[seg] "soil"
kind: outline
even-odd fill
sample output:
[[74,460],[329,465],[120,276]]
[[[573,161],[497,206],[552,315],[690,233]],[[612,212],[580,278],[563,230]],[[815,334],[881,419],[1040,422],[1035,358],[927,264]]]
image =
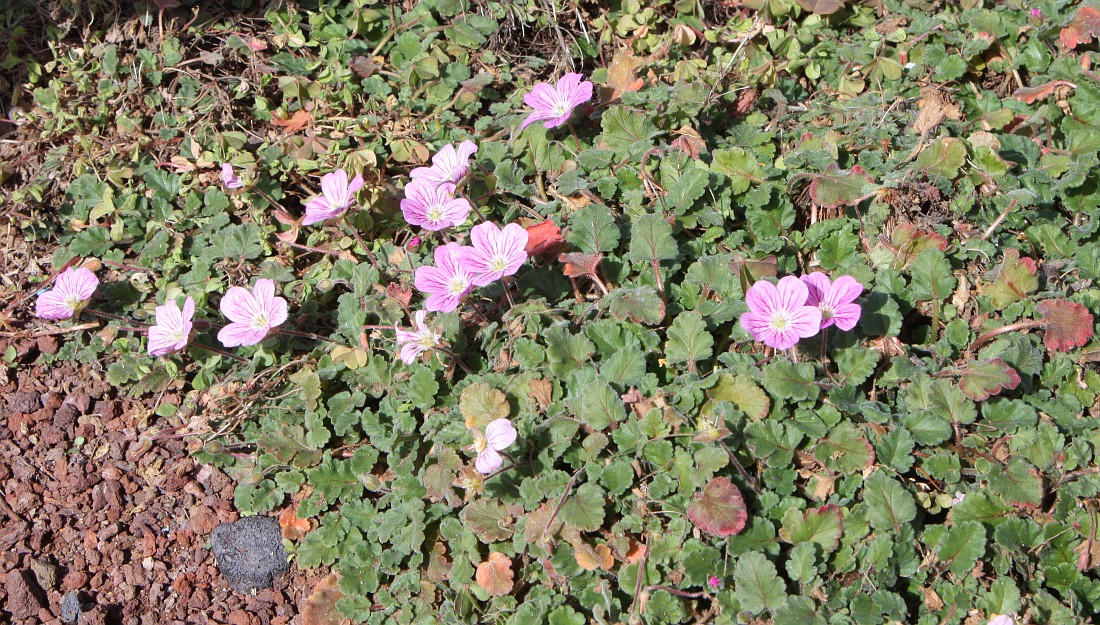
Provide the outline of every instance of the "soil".
[[153,438],[147,435],[158,398],[130,399],[104,381],[100,363],[33,364],[39,354],[57,351],[58,338],[48,337],[0,339],[0,354],[14,346],[21,368],[0,368],[0,611],[0,623],[160,625],[190,623],[228,623],[234,625],[279,625],[294,622],[312,586],[327,572],[291,570],[275,577],[274,587],[246,594],[236,591],[218,571],[209,543],[216,527],[239,518],[233,507],[234,482],[217,468],[197,464],[187,453],[185,441],[179,438]]

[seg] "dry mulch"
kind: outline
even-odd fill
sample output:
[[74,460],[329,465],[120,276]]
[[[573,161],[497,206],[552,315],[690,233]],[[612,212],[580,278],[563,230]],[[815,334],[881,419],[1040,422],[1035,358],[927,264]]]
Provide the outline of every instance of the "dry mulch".
[[276,580],[275,587],[246,596],[232,590],[217,569],[208,542],[214,527],[239,518],[233,507],[234,482],[217,468],[195,464],[182,439],[146,437],[157,398],[135,400],[122,396],[104,380],[98,365],[75,363],[33,364],[38,354],[57,351],[55,337],[32,339],[0,339],[0,354],[13,344],[23,368],[0,370],[0,622],[61,624],[62,601],[69,592],[77,592],[83,609],[79,624],[160,625],[191,623],[228,623],[234,625],[280,625],[293,622],[315,581],[325,574],[319,571],[303,572],[294,567]]

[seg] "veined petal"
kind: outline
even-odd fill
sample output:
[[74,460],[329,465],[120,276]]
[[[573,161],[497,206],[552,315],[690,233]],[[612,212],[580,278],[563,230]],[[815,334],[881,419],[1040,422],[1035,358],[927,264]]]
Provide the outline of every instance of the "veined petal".
[[842,304],[833,309],[833,315],[832,319],[838,328],[845,331],[849,331],[853,329],[859,321],[861,314],[861,305],[849,303],[847,304]]
[[66,305],[65,298],[55,291],[48,291],[39,295],[36,301],[36,316],[44,319],[55,320],[66,319],[72,317],[74,313],[73,309]]
[[233,322],[245,324],[251,323],[254,319],[262,313],[252,293],[242,287],[234,286],[227,290],[220,303],[220,311]]
[[514,443],[518,435],[517,431],[508,419],[496,419],[487,425],[485,431],[485,435],[488,447],[497,450],[502,450],[508,447]]
[[808,297],[808,289],[804,282],[794,276],[786,276],[780,280],[776,286],[779,295],[778,304],[783,310],[791,311],[805,305]]
[[822,316],[822,312],[819,307],[809,306],[801,306],[786,313],[789,321],[787,329],[800,338],[808,338],[817,334],[821,330]]
[[348,176],[346,171],[341,168],[322,177],[321,185],[324,196],[335,206],[340,206],[347,195],[348,183]]
[[779,294],[775,285],[769,282],[763,280],[759,280],[750,287],[745,295],[746,303],[751,311],[758,314],[768,316],[774,311],[780,309]]
[[257,329],[247,324],[233,322],[227,325],[220,330],[217,336],[218,340],[226,347],[248,346],[260,343],[268,334],[268,329]]
[[816,272],[799,277],[806,285],[808,289],[808,295],[805,304],[811,306],[818,306],[825,296],[829,291],[831,284],[829,278],[822,272]]
[[478,471],[483,474],[489,474],[500,468],[503,464],[503,460],[500,454],[494,449],[488,447],[479,453],[475,461],[475,466]]
[[856,281],[853,277],[845,275],[840,277],[834,282],[828,290],[826,296],[826,303],[835,309],[845,304],[849,304],[855,301],[862,293],[864,289],[863,285]]

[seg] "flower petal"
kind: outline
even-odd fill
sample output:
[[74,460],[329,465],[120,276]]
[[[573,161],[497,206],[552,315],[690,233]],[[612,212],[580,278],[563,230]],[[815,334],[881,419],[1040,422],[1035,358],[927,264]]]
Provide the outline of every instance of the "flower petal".
[[832,320],[839,329],[846,331],[852,330],[858,322],[861,316],[861,306],[857,304],[849,304],[840,305],[833,309],[833,315]]
[[806,285],[808,289],[808,295],[805,304],[812,306],[818,306],[822,300],[829,291],[831,285],[828,276],[823,272],[816,272],[799,277]]
[[853,277],[845,275],[838,278],[827,291],[826,299],[826,303],[830,306],[835,309],[845,304],[850,304],[860,297],[864,289],[863,285],[856,281]]
[[479,453],[475,461],[475,466],[478,471],[483,474],[489,474],[500,468],[503,464],[503,459],[499,453],[491,448],[486,448]]
[[792,311],[806,304],[809,292],[806,284],[795,276],[786,276],[780,280],[776,286],[779,297],[779,306],[786,311]]
[[510,446],[516,441],[518,434],[511,422],[507,419],[496,419],[487,425],[485,431],[486,438],[489,448],[497,450],[502,450]]
[[218,332],[217,339],[227,348],[232,347],[256,345],[267,337],[268,333],[267,329],[258,329],[246,324],[233,322],[227,325]]

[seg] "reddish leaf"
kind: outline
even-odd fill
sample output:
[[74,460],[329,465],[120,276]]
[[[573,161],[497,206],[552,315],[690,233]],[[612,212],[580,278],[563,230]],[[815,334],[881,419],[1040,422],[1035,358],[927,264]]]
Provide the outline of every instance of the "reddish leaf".
[[1023,87],[1019,88],[1013,92],[1012,97],[1017,99],[1027,104],[1031,104],[1038,100],[1046,98],[1053,94],[1056,87],[1063,86],[1067,86],[1076,89],[1076,84],[1062,80],[1054,80],[1039,86],[1033,87]]
[[811,197],[816,204],[823,207],[835,209],[842,205],[848,205],[856,203],[863,195],[863,188],[867,182],[874,182],[858,164],[849,170],[842,170],[837,165],[833,164],[828,167],[824,173],[811,176],[812,180],[809,187]]
[[1043,316],[1046,327],[1043,342],[1049,351],[1068,351],[1073,348],[1084,345],[1093,335],[1094,317],[1082,304],[1062,299],[1054,299],[1040,302],[1037,306],[1037,311]]
[[908,223],[897,225],[892,234],[890,242],[895,256],[894,266],[898,268],[905,268],[922,252],[929,249],[938,249],[944,252],[948,246],[946,239],[937,233],[918,229],[915,225]]
[[1087,44],[1094,38],[1100,39],[1100,8],[1086,6],[1079,9],[1072,23],[1061,30],[1060,37],[1063,44],[1072,49],[1081,44]]
[[796,0],[797,3],[804,9],[818,15],[830,15],[840,10],[844,5],[844,0]]
[[282,119],[275,116],[272,116],[271,123],[276,126],[283,127],[285,133],[292,134],[300,131],[308,125],[311,120],[310,114],[303,109],[299,109],[290,117],[286,119]]
[[671,146],[679,150],[695,160],[699,160],[702,150],[706,147],[706,143],[702,138],[700,134],[688,124],[684,124],[674,133],[679,136],[671,142]]
[[528,235],[528,240],[525,250],[529,255],[534,256],[552,252],[565,243],[559,226],[549,219],[525,228]]
[[717,477],[708,482],[701,493],[695,499],[688,509],[688,517],[698,527],[705,532],[722,537],[738,534],[744,528],[747,521],[747,510],[739,489],[726,477]]
[[309,520],[297,517],[297,507],[288,507],[282,511],[279,516],[279,523],[282,529],[282,535],[284,539],[293,540],[297,540],[303,536],[309,531],[311,526]]
[[567,253],[559,255],[557,260],[565,265],[562,270],[565,276],[573,278],[580,277],[596,277],[597,268],[602,259],[602,255],[598,254],[587,254],[578,252],[576,253]]
[[508,594],[512,591],[514,574],[511,568],[513,562],[501,552],[490,552],[488,561],[482,563],[477,566],[475,578],[479,587],[480,587],[492,596],[503,596]]
[[1038,288],[1037,269],[1034,260],[1026,257],[1021,257],[1018,250],[1011,248],[1005,251],[1003,262],[996,279],[993,283],[981,289],[982,294],[988,297],[995,308],[1002,309],[1012,303],[1024,299]]
[[992,359],[972,362],[960,373],[959,388],[966,396],[976,401],[984,401],[993,395],[997,395],[1004,390],[1012,390],[1022,381],[1015,369],[999,358]]
[[292,226],[289,231],[276,233],[275,236],[280,240],[287,243],[292,243],[296,241],[301,223],[301,219],[296,220],[283,210],[279,209],[275,209],[272,214],[280,224]]

